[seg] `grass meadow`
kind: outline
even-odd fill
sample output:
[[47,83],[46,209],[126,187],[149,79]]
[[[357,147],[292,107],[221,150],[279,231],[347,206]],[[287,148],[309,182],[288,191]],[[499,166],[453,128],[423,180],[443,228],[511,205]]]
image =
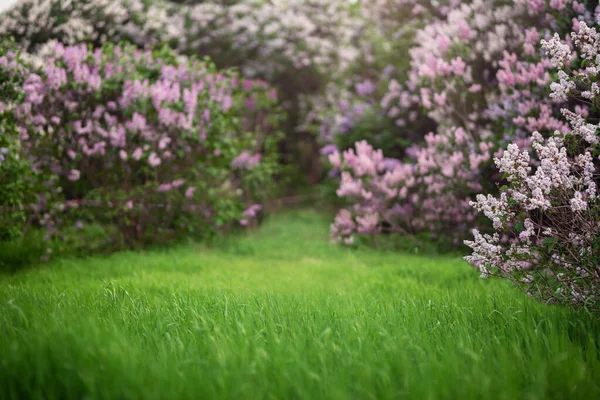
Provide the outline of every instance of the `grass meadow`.
[[600,398],[600,321],[585,312],[536,303],[503,280],[484,280],[458,256],[429,256],[344,248],[328,241],[329,216],[308,210],[275,214],[253,234],[230,238],[210,245],[190,243],[142,252],[125,252],[103,257],[65,258],[0,276],[0,399],[190,398],[307,399],[392,398],[437,399],[535,399]]

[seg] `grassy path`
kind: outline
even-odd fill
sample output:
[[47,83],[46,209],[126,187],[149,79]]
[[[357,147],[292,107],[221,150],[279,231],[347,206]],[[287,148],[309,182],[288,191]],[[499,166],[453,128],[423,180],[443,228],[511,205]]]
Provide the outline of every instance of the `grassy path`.
[[200,245],[182,245],[166,251],[115,254],[111,257],[63,260],[12,275],[0,275],[0,398],[236,398],[342,398],[488,399],[600,398],[600,321],[585,314],[535,303],[504,282],[481,280],[460,258],[415,256],[340,248],[327,242],[328,219],[305,210],[275,216],[251,236],[236,238],[210,249]]

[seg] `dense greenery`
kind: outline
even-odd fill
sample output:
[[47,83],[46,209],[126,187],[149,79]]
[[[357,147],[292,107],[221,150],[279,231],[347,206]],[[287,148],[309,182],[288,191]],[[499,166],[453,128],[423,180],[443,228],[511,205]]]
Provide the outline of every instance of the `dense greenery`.
[[0,40],[0,193],[0,241],[14,239],[20,236],[23,232],[27,219],[26,207],[35,201],[36,181],[29,162],[19,151],[20,147],[18,131],[11,111],[22,98],[23,73],[23,63],[19,53],[14,51],[14,43],[9,40]]
[[106,258],[65,259],[0,278],[0,398],[324,398],[459,398],[540,399],[595,398],[600,396],[599,322],[582,311],[543,305],[532,300],[504,281],[484,281],[458,257],[436,257],[347,249],[328,242],[328,217],[304,210],[273,216],[255,234],[229,239],[210,247],[188,244],[162,251],[119,253]]

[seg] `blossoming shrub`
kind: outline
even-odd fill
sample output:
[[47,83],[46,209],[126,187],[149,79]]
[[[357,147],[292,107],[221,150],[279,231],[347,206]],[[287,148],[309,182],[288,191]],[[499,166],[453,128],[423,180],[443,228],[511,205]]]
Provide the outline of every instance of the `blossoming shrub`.
[[385,233],[399,233],[405,236],[422,236],[425,232],[441,247],[458,243],[474,223],[475,213],[469,209],[470,194],[474,191],[481,191],[479,165],[488,160],[490,143],[482,143],[478,149],[463,148],[462,152],[457,150],[466,139],[464,131],[459,128],[426,135],[427,146],[416,150],[413,163],[401,162],[395,159],[385,158],[381,150],[375,150],[364,141],[356,143],[356,151],[350,149],[340,154],[336,152],[330,155],[329,159],[335,167],[341,168],[341,183],[336,195],[347,200],[351,207],[341,210],[332,227],[334,238],[349,244],[354,242],[357,236],[374,235]]
[[[426,117],[418,122],[414,117],[410,131],[395,122],[401,110],[397,108],[388,114],[387,106],[382,108],[382,101],[388,93],[390,85],[401,85],[397,82],[406,81],[410,65],[409,49],[415,45],[414,38],[415,34],[428,23],[441,5],[409,0],[366,0],[360,2],[360,14],[363,20],[361,39],[355,43],[359,54],[340,73],[339,79],[328,84],[325,93],[307,100],[309,111],[305,122],[318,136],[323,145],[335,144],[341,151],[353,147],[356,141],[364,140],[393,157],[402,157],[405,148],[415,141],[422,141],[424,134],[435,128]],[[402,112],[408,114],[409,110],[403,105]],[[414,103],[412,112],[418,110]]]
[[[360,20],[354,17],[347,2],[336,0],[295,0],[283,1],[242,0],[234,2],[214,1],[191,1],[189,7],[178,8],[174,13],[186,22],[181,26],[184,32],[178,47],[184,51],[210,55],[220,63],[240,66],[246,75],[255,75],[272,80],[279,74],[284,74],[294,79],[290,72],[309,69],[326,73],[334,72],[342,64],[352,61],[357,54],[351,42],[356,35],[356,28],[360,28]],[[215,48],[214,43],[220,43],[220,49]],[[304,82],[305,86],[311,82]]]
[[296,186],[310,180],[318,179],[318,147],[313,135],[306,132],[300,124],[304,119],[304,111],[301,105],[301,100],[321,93],[327,83],[338,76],[359,54],[355,44],[362,30],[362,20],[352,10],[352,5],[344,0],[298,0],[280,1],[243,0],[234,2],[214,1],[191,1],[191,6],[179,7],[173,14],[173,18],[179,18],[184,29],[176,48],[184,54],[207,54],[221,67],[237,66],[244,76],[265,79],[278,88],[281,100],[287,111],[286,136],[281,147],[286,164],[295,166],[288,171]]
[[[183,234],[203,235],[239,224],[244,218],[244,210],[267,197],[277,170],[278,112],[274,93],[262,83],[241,80],[229,72],[218,72],[212,64],[191,59],[178,59],[166,49],[157,52],[141,51],[129,46],[106,45],[94,50],[83,45],[66,47],[58,43],[40,71],[29,73],[24,82],[25,101],[14,110],[22,145],[34,169],[52,173],[52,190],[61,201],[50,201],[42,196],[34,208],[40,213],[40,222],[52,232],[68,222],[80,227],[87,221],[109,228],[117,227],[124,244],[131,247],[150,242],[165,241]],[[254,163],[239,163],[244,154],[253,154]]]
[[97,44],[118,39],[119,31],[130,19],[128,8],[132,9],[135,4],[142,3],[138,0],[73,0],[69,1],[53,0],[19,0],[1,15],[0,22],[0,35],[11,35],[17,40],[17,44],[20,48],[29,52],[38,52],[48,41],[53,46],[56,41],[70,45],[85,41],[93,42]]
[[[509,145],[502,157],[494,160],[507,181],[499,196],[479,195],[473,206],[492,221],[495,233],[483,234],[475,229],[474,240],[464,242],[474,250],[466,259],[480,270],[483,276],[500,276],[514,281],[529,294],[544,301],[585,306],[600,312],[600,204],[597,191],[600,178],[598,158],[600,154],[598,124],[586,119],[588,112],[578,108],[575,112],[563,107],[562,113],[572,128],[567,135],[558,130],[546,140],[539,132],[534,132],[531,138],[535,158],[515,144]],[[574,98],[589,104],[596,116],[600,100],[598,87],[600,44],[600,35],[582,21],[570,38],[582,61],[580,68],[571,70],[571,47],[556,35],[551,40],[541,42],[551,57],[553,65],[560,68],[557,79],[550,85],[553,98]]]
[[128,0],[103,1],[73,0],[68,2],[57,0],[22,0],[0,18],[0,34],[11,34],[19,38],[19,45],[36,54],[49,54],[56,41],[71,45],[84,42],[99,45],[106,42],[129,41],[144,49],[167,44],[179,54],[202,57],[209,56],[219,68],[236,67],[244,77],[266,80],[278,89],[280,101],[287,111],[285,125],[287,134],[280,148],[287,163],[305,164],[300,168],[290,168],[290,171],[306,171],[314,162],[315,138],[296,128],[303,118],[299,103],[300,96],[320,93],[327,82],[355,58],[358,53],[354,43],[362,30],[362,21],[346,0],[306,0],[266,1],[262,0],[216,1],[156,1]]
[[[493,168],[492,157],[501,155],[503,146],[514,141],[527,147],[531,130],[537,130],[546,136],[557,129],[566,134],[571,129],[561,120],[560,108],[568,102],[564,95],[549,97],[552,62],[543,58],[537,42],[543,37],[550,38],[550,27],[566,30],[593,19],[593,13],[583,4],[576,2],[499,2],[492,0],[465,2],[430,14],[430,23],[416,32],[415,46],[411,50],[411,68],[404,83],[390,78],[388,90],[381,99],[378,110],[376,101],[368,101],[368,114],[359,101],[338,119],[339,123],[326,126],[324,130],[338,146],[342,142],[336,137],[345,136],[363,123],[365,116],[376,114],[392,120],[399,129],[400,138],[409,137],[414,144],[406,148],[390,146],[394,141],[386,139],[385,156],[406,164],[408,190],[418,190],[415,196],[395,200],[390,207],[397,203],[408,215],[413,229],[400,229],[409,233],[418,227],[417,231],[430,232],[433,237],[448,237],[458,244],[473,225],[486,229],[486,221],[474,218],[468,204],[482,190],[493,193],[502,176]],[[419,135],[427,118],[436,124],[420,143]],[[380,130],[366,137],[376,143],[386,131]],[[576,110],[584,114],[589,112],[587,105],[579,105]],[[390,224],[389,220],[382,217],[380,224]],[[326,147],[326,153],[335,151],[333,147]],[[427,215],[430,223],[421,223]]]
[[524,130],[534,126],[551,131],[557,122],[553,113],[558,110],[545,95],[549,77],[550,63],[543,58],[538,45],[541,38],[547,37],[555,30],[567,32],[581,21],[593,21],[593,6],[575,1],[517,1],[476,0],[467,2],[450,1],[448,7],[433,16],[423,28],[418,30],[415,36],[415,45],[410,49],[411,67],[406,82],[390,82],[389,89],[380,104],[396,122],[410,130],[413,122],[424,117],[414,113],[414,104],[419,105],[422,112],[439,124],[461,127],[471,135],[476,145],[480,137],[484,141],[491,133],[503,145],[510,142],[514,131],[506,135],[508,125]]
[[303,91],[318,89],[323,74],[326,79],[356,58],[358,52],[352,43],[361,27],[361,20],[345,0],[294,0],[273,2],[260,0],[218,1],[159,1],[125,0],[107,1],[73,0],[68,2],[57,0],[21,0],[4,13],[0,22],[0,35],[12,35],[18,38],[18,45],[28,51],[37,52],[49,42],[57,41],[70,45],[83,42],[98,44],[126,39],[143,48],[168,43],[181,54],[200,56],[210,56],[219,68],[238,67],[244,76],[267,79],[272,83],[286,77],[290,90]]
[[18,133],[11,111],[23,99],[22,86],[26,69],[20,56],[15,50],[12,40],[0,40],[0,241],[16,238],[22,233],[27,217],[26,206],[35,200],[36,177],[32,174],[28,160],[22,156]]

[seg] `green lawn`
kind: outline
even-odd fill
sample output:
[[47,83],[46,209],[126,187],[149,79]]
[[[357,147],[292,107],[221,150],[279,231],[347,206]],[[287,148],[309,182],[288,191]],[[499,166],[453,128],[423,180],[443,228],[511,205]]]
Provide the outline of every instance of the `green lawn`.
[[274,215],[259,231],[209,248],[202,245],[184,245],[142,253],[125,253],[86,259],[65,259],[10,275],[0,275],[0,398],[122,398],[287,398],[374,398],[457,399],[470,398],[531,399],[600,398],[600,321],[587,314],[535,303],[506,282],[481,280],[476,272],[458,257],[431,257],[341,248],[328,242],[328,218],[307,210]]

